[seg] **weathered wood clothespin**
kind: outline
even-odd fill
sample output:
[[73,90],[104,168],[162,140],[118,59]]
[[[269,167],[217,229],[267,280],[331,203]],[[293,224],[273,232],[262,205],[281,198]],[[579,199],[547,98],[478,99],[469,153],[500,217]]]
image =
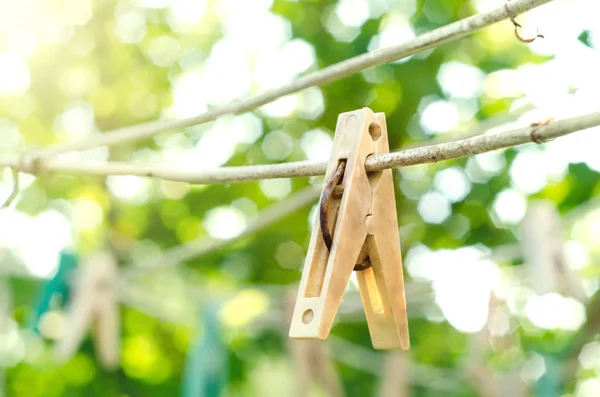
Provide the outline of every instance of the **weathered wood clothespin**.
[[101,252],[88,257],[79,270],[80,272],[76,281],[73,299],[70,306],[66,330],[56,346],[56,352],[59,360],[65,361],[73,356],[84,339],[88,330],[93,322],[95,326],[95,345],[97,354],[104,368],[111,370],[118,368],[120,356],[120,316],[117,298],[117,265],[113,256],[107,252]]
[[524,259],[533,281],[532,286],[537,295],[541,295],[552,292],[562,293],[583,302],[587,299],[580,280],[567,264],[564,251],[564,238],[561,230],[559,213],[554,203],[544,200],[538,200],[531,204],[521,224],[521,240]]
[[[368,108],[341,114],[338,119],[332,152],[325,177],[326,182],[321,199],[320,215],[315,222],[289,333],[290,337],[300,339],[325,339],[329,333],[353,270],[356,270],[362,300],[373,345],[377,349],[409,349],[408,325],[392,171],[388,169],[382,171],[366,173],[365,160],[371,154],[389,153],[387,130],[384,113],[375,114]],[[342,191],[340,196],[336,189],[337,184]]]
[[[333,362],[330,356],[330,352],[326,342],[318,340],[298,340],[288,339],[288,349],[294,365],[295,372],[297,376],[297,397],[306,397],[313,394],[310,393],[312,384],[318,384],[323,390],[327,396],[334,397],[341,397],[345,395],[342,384]],[[285,306],[287,317],[291,318],[294,307],[295,290],[285,295]]]

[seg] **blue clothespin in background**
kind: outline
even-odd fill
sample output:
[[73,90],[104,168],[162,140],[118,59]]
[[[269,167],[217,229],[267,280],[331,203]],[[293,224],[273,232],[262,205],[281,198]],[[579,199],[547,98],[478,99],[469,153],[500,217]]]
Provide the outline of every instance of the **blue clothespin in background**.
[[32,328],[35,333],[40,334],[39,328],[41,319],[50,308],[53,299],[60,299],[63,306],[68,302],[71,289],[70,284],[70,280],[74,270],[78,265],[79,260],[75,253],[71,251],[65,250],[60,253],[58,269],[54,277],[46,282],[42,287],[35,310],[32,322]]
[[220,397],[227,386],[228,376],[228,348],[222,343],[219,315],[219,306],[214,302],[201,309],[197,339],[190,349],[185,367],[182,388],[182,397]]

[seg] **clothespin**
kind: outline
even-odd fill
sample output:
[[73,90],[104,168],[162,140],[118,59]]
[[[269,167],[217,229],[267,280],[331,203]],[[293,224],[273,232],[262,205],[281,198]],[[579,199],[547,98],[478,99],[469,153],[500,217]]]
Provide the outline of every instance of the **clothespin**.
[[[568,267],[564,252],[564,240],[560,224],[560,216],[554,203],[547,200],[538,200],[531,204],[521,224],[521,240],[524,259],[533,281],[532,285],[535,292],[539,295],[554,292],[567,295],[582,302],[587,300],[582,284],[574,272]],[[555,357],[555,353],[540,346],[537,352],[543,357],[546,370],[535,384],[535,394],[539,396],[557,396],[561,394],[559,358]]]
[[186,363],[183,381],[182,394],[183,397],[216,397],[221,396],[227,385],[227,380],[228,352],[222,341],[220,322],[219,317],[219,306],[215,303],[209,303],[202,311],[200,318],[200,330],[199,337],[191,349]]
[[[335,397],[341,397],[345,395],[342,384],[339,377],[334,364],[331,359],[328,347],[324,341],[316,340],[300,340],[288,339],[288,347],[294,366],[295,372],[298,376],[297,381],[297,396],[302,397],[310,397],[311,385],[318,384],[328,396]],[[286,314],[291,318],[294,307],[294,299],[296,291],[294,289],[293,293],[286,294]]]
[[[505,311],[504,306],[498,298],[492,293],[490,297],[489,306],[489,311],[487,324],[478,332],[472,335],[469,339],[469,346],[465,366],[466,378],[482,397],[500,397],[504,396],[519,397],[527,397],[527,386],[520,377],[518,369],[513,369],[503,373],[496,373],[486,365],[485,358],[485,352],[489,349],[492,344],[492,336],[490,330],[492,326],[494,316],[498,314],[498,311]],[[514,339],[510,336],[504,336],[497,342],[497,347],[500,351],[508,348],[514,343]]]
[[538,200],[531,204],[521,224],[521,240],[524,259],[533,281],[533,289],[539,296],[551,292],[563,293],[581,301],[586,301],[586,296],[580,281],[571,269],[567,265],[564,252],[564,240],[560,224],[560,217],[554,203],[544,200]]
[[75,290],[67,321],[67,326],[64,334],[57,344],[56,351],[59,360],[65,361],[73,356],[84,339],[87,331],[91,324],[95,323],[95,345],[97,354],[104,368],[111,370],[118,368],[120,356],[120,314],[117,299],[117,265],[114,257],[109,252],[99,252],[87,258],[84,265],[80,267],[78,277],[75,284]]
[[366,173],[365,160],[371,154],[389,153],[387,130],[384,113],[375,114],[368,108],[341,114],[338,119],[332,152],[325,177],[326,184],[322,192],[320,214],[315,221],[289,333],[290,338],[307,339],[325,339],[329,333],[353,270],[357,270],[356,274],[373,346],[377,349],[409,349],[408,325],[393,180],[391,169]]
[[32,321],[33,331],[38,334],[40,333],[39,327],[40,321],[44,315],[50,308],[51,304],[54,299],[60,299],[60,304],[65,305],[69,299],[70,291],[70,284],[71,277],[78,263],[78,259],[75,253],[65,250],[60,253],[58,269],[53,278],[46,282],[41,291]]
[[394,352],[389,352],[386,357],[382,369],[382,374],[378,394],[379,397],[407,397],[411,395],[410,373],[411,363],[410,357],[404,353]]

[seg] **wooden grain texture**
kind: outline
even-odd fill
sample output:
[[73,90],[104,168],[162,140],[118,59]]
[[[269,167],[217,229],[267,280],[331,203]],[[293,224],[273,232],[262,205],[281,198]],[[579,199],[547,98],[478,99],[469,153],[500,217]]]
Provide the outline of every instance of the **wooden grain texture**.
[[387,132],[384,114],[376,115],[368,108],[341,114],[338,120],[331,157],[327,169],[325,181],[330,179],[341,160],[346,160],[346,169],[341,185],[343,189],[343,196],[331,199],[330,222],[333,226],[333,243],[330,253],[325,245],[320,230],[319,219],[315,219],[311,240],[304,268],[290,330],[290,337],[324,339],[328,336],[354,267],[364,246],[373,266],[356,274],[373,346],[378,349],[409,349],[408,327],[396,209],[391,171],[387,170],[366,174],[365,161],[369,155],[389,152]]

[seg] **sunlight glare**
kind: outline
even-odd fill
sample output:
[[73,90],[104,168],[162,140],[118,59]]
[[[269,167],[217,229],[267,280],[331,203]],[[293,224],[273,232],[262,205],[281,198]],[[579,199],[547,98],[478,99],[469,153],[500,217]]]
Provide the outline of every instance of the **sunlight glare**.
[[405,262],[408,273],[413,277],[431,281],[435,294],[435,300],[441,309],[445,317],[452,326],[463,332],[475,332],[481,329],[487,322],[489,309],[488,304],[492,288],[500,281],[500,272],[496,265],[489,260],[483,259],[484,253],[475,247],[465,247],[454,250],[443,250],[433,251],[423,245],[418,245],[407,252]]
[[96,130],[95,125],[93,106],[90,103],[82,101],[72,101],[67,107],[56,119],[54,126],[55,130],[64,133],[66,136],[66,140],[78,140],[90,135]]
[[155,65],[165,67],[173,66],[179,59],[181,50],[179,42],[171,36],[165,35],[153,38],[147,49],[147,54]]
[[272,200],[282,200],[290,194],[292,189],[291,184],[291,180],[288,178],[284,178],[282,179],[265,179],[260,181],[259,185],[265,196],[266,197]]
[[[377,35],[372,37],[368,47],[369,52],[401,44],[416,37],[415,33],[412,26],[404,15],[390,14],[389,16],[385,17],[380,26],[380,33]],[[393,62],[391,63],[404,63],[409,61],[412,57],[412,55]]]
[[[20,246],[16,248],[28,269],[35,275],[44,276],[49,276],[57,267],[57,259],[61,250],[65,248],[73,246],[73,241],[70,221],[62,214],[54,210],[47,210],[34,217],[28,219],[20,225],[13,225],[13,233],[15,229],[22,228],[19,232],[23,234],[19,242]],[[34,250],[31,246],[30,241],[36,241]]]
[[148,200],[151,181],[140,177],[127,175],[123,176],[114,175],[112,176],[108,176],[106,184],[111,192],[114,196],[129,202],[140,204],[144,203]]
[[549,293],[541,296],[532,296],[527,303],[525,309],[525,313],[529,320],[536,326],[542,329],[560,329],[573,331],[578,329],[585,322],[585,309],[582,303],[570,297],[564,297],[556,293]]
[[72,221],[75,228],[81,231],[93,231],[101,226],[104,220],[104,212],[102,207],[97,202],[86,197],[79,197],[73,200],[72,199],[73,206]]
[[502,224],[509,225],[517,224],[524,217],[527,207],[527,203],[525,197],[513,189],[505,189],[496,195],[492,206],[493,208],[493,212],[499,219]]
[[147,31],[146,28],[146,19],[144,13],[140,11],[129,10],[129,11],[117,14],[114,29],[117,36],[121,42],[129,44],[135,44],[141,41],[145,36]]
[[441,65],[437,77],[438,82],[445,94],[450,97],[465,98],[471,98],[479,96],[483,88],[483,83],[485,75],[480,69],[472,65],[456,61],[450,61]]
[[421,113],[421,118],[420,123],[426,133],[433,135],[441,134],[449,132],[457,127],[459,123],[459,111],[458,107],[455,103],[442,100],[437,100],[428,104]]
[[335,11],[339,19],[344,25],[352,27],[361,27],[369,18],[369,3],[365,0],[341,0],[337,3]]
[[265,155],[268,159],[276,161],[283,160],[289,156],[292,152],[294,147],[294,141],[288,134],[283,131],[273,131],[266,135],[261,146]]
[[207,211],[203,221],[203,224],[208,234],[212,237],[220,239],[227,239],[232,238],[240,234],[246,228],[246,216],[242,211],[235,207],[229,206],[220,206]]
[[206,0],[173,0],[169,7],[169,23],[172,28],[177,31],[192,30],[202,19],[206,11]]
[[38,46],[38,39],[36,35],[33,31],[29,30],[21,29],[23,30],[15,30],[10,32],[8,36],[7,45],[8,51],[11,53],[16,54],[24,59],[31,57],[37,50]]
[[451,214],[451,208],[450,201],[444,196],[436,191],[432,191],[424,194],[419,201],[417,209],[423,220],[428,223],[435,224],[442,224]]
[[464,199],[471,190],[471,184],[464,171],[458,167],[452,167],[440,171],[435,175],[434,182],[434,187],[447,198],[452,202],[458,202]]
[[314,161],[324,161],[328,160],[331,154],[331,149],[333,145],[333,140],[330,134],[321,129],[314,129],[303,134],[300,143],[300,145],[305,154],[307,160]]
[[20,96],[29,88],[30,82],[30,75],[27,63],[20,57],[9,52],[0,54],[0,97]]

